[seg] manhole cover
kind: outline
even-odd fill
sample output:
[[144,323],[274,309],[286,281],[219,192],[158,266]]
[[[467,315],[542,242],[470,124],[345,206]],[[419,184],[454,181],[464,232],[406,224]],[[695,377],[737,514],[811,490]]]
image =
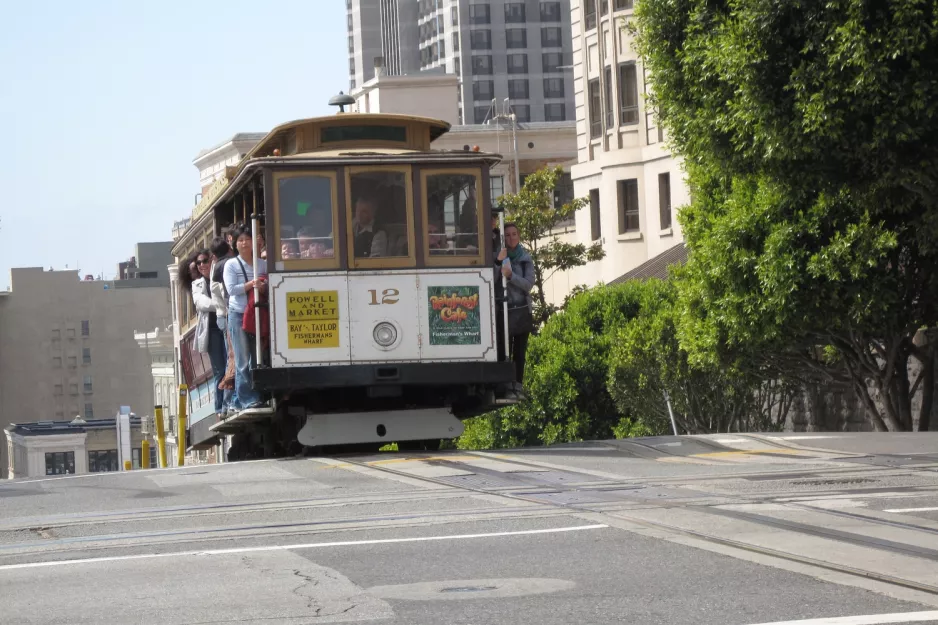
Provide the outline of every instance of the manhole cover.
[[499,587],[495,586],[463,586],[459,587],[450,587],[441,589],[440,592],[478,592],[495,590]]

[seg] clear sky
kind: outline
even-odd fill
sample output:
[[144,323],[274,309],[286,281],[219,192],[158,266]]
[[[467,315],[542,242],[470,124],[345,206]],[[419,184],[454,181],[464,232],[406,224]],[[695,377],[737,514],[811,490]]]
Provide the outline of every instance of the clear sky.
[[188,216],[199,188],[198,172],[191,162],[197,153],[240,132],[264,132],[285,121],[330,113],[328,98],[349,86],[345,3],[341,0],[160,0],[33,0],[4,3],[0,27],[0,220],[0,289],[8,288],[10,267],[41,266],[114,276],[118,263],[133,255],[135,242],[170,240],[173,221]]

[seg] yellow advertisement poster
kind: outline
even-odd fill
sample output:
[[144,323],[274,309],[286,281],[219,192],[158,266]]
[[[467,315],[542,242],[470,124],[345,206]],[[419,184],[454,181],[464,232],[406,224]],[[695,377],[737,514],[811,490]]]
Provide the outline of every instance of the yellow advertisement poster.
[[339,314],[338,291],[305,291],[286,293],[288,333],[288,347],[292,349],[335,348],[339,346]]

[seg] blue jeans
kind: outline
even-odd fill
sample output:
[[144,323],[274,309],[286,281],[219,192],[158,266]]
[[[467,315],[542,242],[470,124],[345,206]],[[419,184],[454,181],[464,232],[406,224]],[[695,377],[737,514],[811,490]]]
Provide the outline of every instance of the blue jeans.
[[213,389],[215,400],[215,412],[218,413],[223,411],[225,404],[224,398],[225,394],[218,386],[224,378],[227,366],[227,348],[224,333],[216,327],[210,327],[208,339],[208,353],[210,360],[213,373],[214,385]]
[[238,404],[243,408],[247,408],[260,401],[260,396],[251,388],[251,369],[254,363],[254,358],[247,335],[242,329],[243,313],[229,311],[228,318],[228,326],[232,341],[235,357],[235,392]]

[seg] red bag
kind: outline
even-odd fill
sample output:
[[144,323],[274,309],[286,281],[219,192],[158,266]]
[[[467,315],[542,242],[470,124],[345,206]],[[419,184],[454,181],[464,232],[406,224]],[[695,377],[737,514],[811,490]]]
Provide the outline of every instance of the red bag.
[[[244,313],[242,327],[244,331],[253,334],[257,333],[256,327],[257,325],[256,317],[260,317],[260,328],[261,338],[266,339],[269,335],[270,329],[269,310],[266,306],[259,308],[255,308],[255,292],[252,288],[248,294],[247,307]],[[266,294],[262,294],[260,298],[261,303],[266,304],[268,299]]]
[[[255,308],[255,291],[252,287],[247,293],[247,306],[243,316],[242,329],[246,332],[256,336],[257,330],[257,322],[256,320],[258,308]],[[260,330],[262,339],[268,339],[270,330],[269,309],[266,305],[259,309],[260,324]],[[243,262],[238,258],[238,262],[246,283],[247,277]],[[260,302],[266,304],[268,301],[267,294],[265,293],[260,296]]]

